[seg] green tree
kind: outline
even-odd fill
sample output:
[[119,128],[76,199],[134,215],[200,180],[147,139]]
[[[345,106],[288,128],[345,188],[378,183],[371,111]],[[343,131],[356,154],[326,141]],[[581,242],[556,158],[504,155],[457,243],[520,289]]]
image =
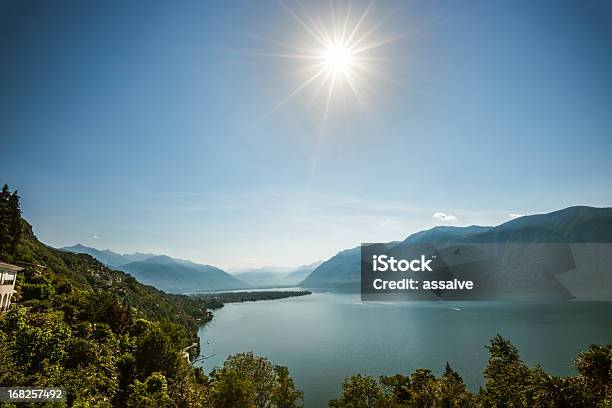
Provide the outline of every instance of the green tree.
[[275,408],[292,408],[300,406],[299,401],[303,399],[303,392],[295,389],[294,381],[289,374],[288,368],[283,366],[275,366],[274,368],[276,375],[276,380],[272,389],[271,398],[271,402]]
[[6,184],[4,184],[2,189],[0,192],[0,201],[3,202],[8,202],[8,200],[10,196],[10,189],[8,185]]
[[26,375],[33,375],[43,380],[52,376],[55,369],[59,370],[66,356],[65,344],[71,337],[71,331],[69,327],[62,319],[61,313],[57,312],[39,313],[29,313],[27,309],[21,306],[17,306],[10,309],[0,322],[0,330],[9,334],[9,342],[13,352],[14,361]]
[[517,349],[507,340],[498,334],[497,336],[492,339],[487,347],[490,353],[490,357],[487,365],[484,371],[485,383],[485,390],[483,395],[486,405],[501,408],[509,408],[530,407],[529,401],[531,400],[529,393],[532,389],[530,386],[530,372],[528,368],[521,359]]
[[429,407],[433,407],[436,397],[436,379],[429,369],[416,369],[410,377],[410,404],[407,406],[416,407],[420,407],[424,408]]
[[403,375],[398,374],[391,376],[380,376],[380,382],[386,395],[390,396],[396,404],[405,404],[409,402],[411,397],[410,378]]
[[256,402],[257,396],[257,391],[252,381],[248,380],[242,373],[234,370],[220,370],[213,374],[211,403],[214,408],[233,408],[237,407],[250,408],[257,408]]
[[32,276],[25,282],[21,286],[21,301],[34,300],[48,300],[55,292],[53,284],[49,278],[45,276],[40,275],[38,276]]
[[167,331],[160,328],[158,324],[154,324],[144,333],[136,339],[136,347],[134,354],[136,365],[136,376],[141,379],[146,378],[156,372],[160,372],[166,377],[173,378],[177,371],[181,362],[182,357],[180,347],[170,336]]
[[174,384],[169,389],[169,394],[178,407],[185,408],[211,408],[211,385],[210,381],[201,368],[194,368],[190,365],[186,365],[181,368],[182,373],[179,373],[178,379],[174,379]]
[[264,357],[255,356],[250,352],[248,353],[242,353],[230,356],[225,362],[222,369],[224,371],[231,371],[239,373],[248,381],[253,384],[256,394],[254,402],[256,407],[261,408],[268,407],[273,388],[275,384],[276,376],[273,365],[269,360]]
[[21,239],[22,227],[20,200],[17,190],[15,190],[10,196],[7,203],[8,214],[8,228],[9,238],[8,247],[9,253],[13,256],[15,255],[17,246]]
[[10,233],[10,227],[11,221],[9,213],[8,203],[11,195],[8,184],[5,184],[0,192],[0,256],[5,257],[8,249],[9,244],[11,240]]
[[532,369],[532,375],[534,386],[533,398],[530,402],[530,406],[534,408],[589,408],[598,406],[595,396],[589,390],[584,381],[576,377],[568,377],[564,378],[549,375],[539,366]]
[[451,368],[447,361],[445,371],[441,378],[437,380],[436,389],[436,407],[445,408],[461,408],[471,406],[473,406],[474,402],[473,396],[466,388],[461,376]]
[[[226,398],[233,400],[247,399],[252,406],[258,408],[292,408],[298,406],[298,402],[302,397],[302,393],[296,389],[286,367],[274,366],[267,358],[255,356],[250,352],[229,356],[222,367],[215,369],[211,374],[214,393],[215,406],[227,406],[221,399]],[[244,386],[243,390],[238,389]]]
[[21,368],[14,360],[14,351],[9,342],[7,334],[0,330],[0,384],[3,386],[10,386],[24,384],[25,380],[25,377]]
[[586,383],[591,393],[601,400],[612,400],[612,345],[603,346],[599,345],[590,345],[588,349],[580,354],[573,363],[580,376]]
[[158,372],[154,372],[143,382],[135,380],[127,405],[134,408],[174,408],[176,406],[170,398],[168,394],[168,390],[167,381],[164,375]]
[[348,377],[343,383],[341,396],[337,399],[329,401],[329,408],[381,408],[387,406],[385,396],[382,388],[374,378],[370,376],[366,376],[358,374]]

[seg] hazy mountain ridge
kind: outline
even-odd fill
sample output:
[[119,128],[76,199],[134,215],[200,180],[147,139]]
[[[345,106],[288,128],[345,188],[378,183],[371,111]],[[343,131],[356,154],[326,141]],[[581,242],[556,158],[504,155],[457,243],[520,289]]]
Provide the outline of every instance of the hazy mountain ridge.
[[112,267],[117,267],[131,262],[142,261],[158,256],[157,254],[136,252],[131,254],[120,254],[108,249],[101,250],[78,243],[70,247],[58,248],[61,250],[76,253],[84,253],[92,256],[107,266]]
[[360,282],[360,246],[341,251],[328,260],[324,262],[302,281],[298,286],[313,288],[324,288],[346,286],[354,286],[358,287]]
[[273,287],[294,286],[298,284],[310,274],[315,269],[323,262],[321,260],[313,263],[296,267],[265,267],[250,269],[239,269],[231,272],[233,276],[255,287]]
[[612,208],[598,208],[583,206],[575,206],[545,214],[539,214],[521,217],[507,222],[483,232],[462,237],[462,242],[496,243],[511,242],[556,243],[554,242],[582,243],[612,242]]
[[427,230],[417,232],[407,237],[403,242],[412,244],[423,243],[429,243],[434,242],[438,243],[451,242],[459,238],[465,237],[467,235],[477,234],[487,232],[494,227],[488,226],[479,226],[474,225],[465,227],[447,226],[437,226]]
[[[418,244],[502,244],[515,243],[519,244],[554,243],[612,243],[612,208],[598,208],[583,206],[576,206],[545,214],[525,216],[491,227],[471,226],[465,227],[439,226],[412,234],[398,244],[397,248]],[[337,253],[312,272],[299,286],[309,288],[335,288],[349,287],[353,290],[359,290],[360,274],[360,246]],[[576,269],[572,272],[560,271],[559,279],[564,282],[589,282],[589,271],[583,267]],[[514,265],[523,276],[533,272],[524,265]],[[591,248],[590,251],[598,251],[598,257],[605,256],[604,248],[596,249]],[[602,278],[599,273],[600,282],[607,285],[607,281]],[[593,289],[584,287],[585,293]],[[601,291],[607,290],[607,286],[603,285]],[[392,247],[395,243],[386,243]]]
[[223,290],[248,288],[248,284],[236,278],[219,268],[213,266],[199,264],[186,260],[175,259],[168,256],[142,253],[126,254],[122,255],[109,250],[100,250],[78,244],[71,247],[62,248],[60,250],[77,253],[85,253],[92,256],[104,264],[114,269],[128,273],[140,281],[146,284],[169,293],[192,293]]
[[145,260],[133,262],[120,266],[119,269],[130,274],[143,283],[149,284],[169,293],[192,293],[245,288],[250,285],[213,266],[196,264],[189,261],[176,260],[162,255]]
[[122,255],[118,253],[112,251],[108,249],[102,250],[97,249],[92,247],[88,247],[79,243],[73,246],[69,247],[58,248],[61,250],[74,253],[84,253],[92,256],[105,265],[111,267],[116,267],[133,261],[128,257],[131,255]]

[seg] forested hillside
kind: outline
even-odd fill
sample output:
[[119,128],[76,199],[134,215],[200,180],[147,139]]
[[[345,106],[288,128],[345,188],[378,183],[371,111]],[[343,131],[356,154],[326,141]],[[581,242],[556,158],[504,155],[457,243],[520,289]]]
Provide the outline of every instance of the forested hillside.
[[[30,225],[22,219],[18,194],[4,186],[0,200],[0,260],[24,267],[24,271],[19,273],[12,307],[0,316],[0,386],[62,386],[68,391],[68,406],[91,407],[196,407],[255,406],[234,404],[234,398],[264,398],[268,405],[291,407],[299,397],[286,368],[274,366],[265,359],[246,354],[235,356],[211,376],[206,376],[201,369],[191,366],[185,351],[190,345],[191,362],[199,352],[197,327],[212,318],[206,300],[167,294],[140,283],[128,275],[110,269],[89,255],[71,253],[50,248],[37,240]],[[261,389],[255,378],[266,378],[266,389]],[[286,402],[276,404],[279,399]]]

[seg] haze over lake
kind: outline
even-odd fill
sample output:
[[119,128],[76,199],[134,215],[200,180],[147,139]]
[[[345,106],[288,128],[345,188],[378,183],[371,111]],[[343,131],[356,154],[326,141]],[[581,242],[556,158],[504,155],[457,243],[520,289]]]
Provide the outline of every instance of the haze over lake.
[[460,373],[469,388],[476,391],[483,381],[482,372],[489,356],[484,346],[498,333],[510,339],[530,366],[539,363],[554,375],[568,375],[574,373],[570,362],[591,343],[606,344],[612,342],[612,327],[609,323],[612,303],[580,302],[546,303],[460,302],[409,302],[387,303],[361,302],[359,294],[315,293],[308,296],[280,300],[229,304],[215,312],[214,320],[199,330],[203,354],[211,357],[203,362],[206,371],[221,365],[228,355],[248,351],[268,357],[276,364],[287,365],[298,386],[305,394],[304,402],[306,408],[325,407],[329,399],[336,397],[346,376],[359,373],[374,375],[402,373],[407,375],[417,368],[429,368],[437,375],[441,374],[447,361]]

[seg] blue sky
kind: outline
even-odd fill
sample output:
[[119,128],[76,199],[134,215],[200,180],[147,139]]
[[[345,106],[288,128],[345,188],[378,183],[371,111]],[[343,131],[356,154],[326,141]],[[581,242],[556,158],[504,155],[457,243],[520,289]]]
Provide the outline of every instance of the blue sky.
[[[368,108],[333,109],[323,129],[320,101],[313,107],[302,93],[271,112],[303,79],[293,73],[297,63],[261,55],[275,50],[272,41],[304,41],[304,31],[277,1],[83,2],[4,1],[0,3],[0,179],[21,191],[24,214],[41,240],[55,247],[80,243],[121,252],[148,251],[226,267],[302,264],[329,257],[339,250],[365,242],[396,240],[433,225],[495,224],[509,220],[511,215],[546,212],[574,205],[608,206],[612,205],[612,5],[602,1],[426,1],[398,2],[379,0],[365,22],[371,26],[383,20],[379,35],[407,34],[380,51],[388,58],[382,64],[395,83],[372,79]],[[304,2],[306,9],[325,17],[330,9],[328,2]],[[356,0],[351,7],[355,15],[368,4]],[[346,10],[348,3],[334,2],[335,10]]]

